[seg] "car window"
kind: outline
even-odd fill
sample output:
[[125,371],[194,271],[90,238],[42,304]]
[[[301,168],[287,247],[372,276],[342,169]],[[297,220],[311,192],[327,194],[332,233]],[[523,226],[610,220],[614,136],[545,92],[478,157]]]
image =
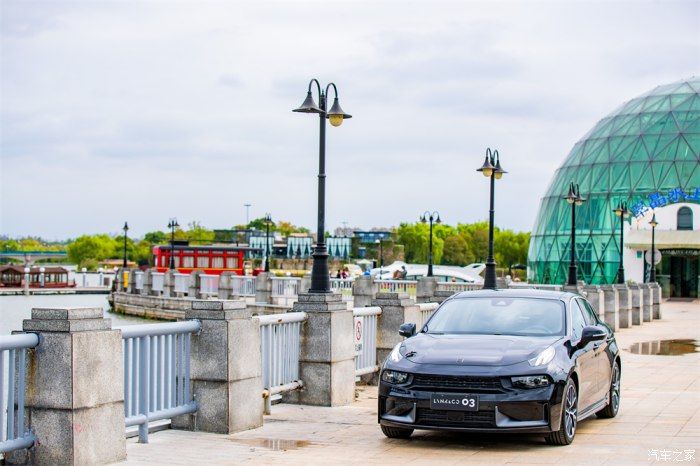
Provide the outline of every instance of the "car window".
[[590,326],[598,325],[599,323],[593,310],[590,304],[586,300],[582,299],[577,299],[578,302],[583,311],[585,322],[586,320],[586,325],[592,325]]
[[575,299],[571,301],[572,328],[572,335],[576,341],[581,338],[583,328],[587,325],[584,317],[583,312],[578,302],[579,301]]
[[564,303],[558,300],[550,299],[489,297],[487,298],[464,298],[447,301],[436,311],[427,323],[427,333],[436,334],[476,334],[499,335],[534,336],[565,335]]

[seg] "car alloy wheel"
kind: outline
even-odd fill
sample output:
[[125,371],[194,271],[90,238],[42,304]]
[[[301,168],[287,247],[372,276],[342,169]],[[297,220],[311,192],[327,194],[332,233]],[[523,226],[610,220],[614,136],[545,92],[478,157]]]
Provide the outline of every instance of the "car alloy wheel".
[[565,416],[564,420],[565,424],[565,430],[567,435],[571,440],[574,437],[577,423],[577,395],[575,386],[571,383],[568,387],[565,400]]
[[613,370],[611,386],[611,400],[612,408],[613,412],[617,413],[620,403],[620,373],[619,366],[615,363]]

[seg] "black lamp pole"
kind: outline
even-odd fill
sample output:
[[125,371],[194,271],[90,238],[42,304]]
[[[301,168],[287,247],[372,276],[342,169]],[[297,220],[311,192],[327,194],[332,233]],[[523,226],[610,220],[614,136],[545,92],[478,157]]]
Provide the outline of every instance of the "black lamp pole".
[[127,233],[129,229],[127,222],[125,222],[123,229],[124,233],[124,237],[123,264],[123,268],[127,268]]
[[269,238],[270,230],[271,216],[268,212],[265,217],[266,227],[266,254],[264,272],[270,272],[270,268],[269,264],[270,260],[270,251]]
[[620,259],[618,271],[617,276],[617,284],[625,284],[624,259],[624,219],[629,216],[629,211],[627,208],[627,203],[623,201],[620,201],[617,208],[613,210],[616,216],[620,218]]
[[380,254],[379,261],[380,268],[379,279],[381,279],[383,271],[382,269],[383,267],[383,242],[381,237],[375,241],[379,246],[380,250]]
[[[318,80],[314,78],[309,83],[307,95],[301,106],[292,111],[304,113],[319,113],[320,123],[319,150],[319,164],[318,183],[317,240],[315,249],[313,253],[313,264],[311,278],[311,286],[308,292],[315,293],[331,293],[330,278],[328,268],[328,254],[325,242],[325,137],[326,118],[335,127],[340,126],[344,119],[350,119],[351,115],[344,113],[339,104],[337,89],[335,83],[329,83],[323,91]],[[327,97],[331,86],[334,92],[334,102],[330,110],[326,112]],[[312,95],[312,88],[315,83],[318,92],[320,105],[316,105]]]
[[484,164],[477,170],[485,176],[490,178],[490,199],[489,222],[489,232],[488,255],[485,268],[483,289],[496,289],[496,263],[494,257],[494,194],[495,180],[501,179],[505,171],[501,168],[500,163],[499,154],[497,150],[492,151],[487,147]]
[[656,282],[656,275],[655,252],[655,228],[659,225],[655,217],[655,213],[654,213],[650,222],[649,223],[652,228],[652,236],[650,260],[651,264],[650,274],[649,278],[649,282],[653,283]]
[[171,239],[170,243],[171,247],[170,252],[169,269],[175,269],[174,262],[174,240],[175,230],[179,225],[176,219],[172,218],[169,222],[167,227],[171,229]]
[[581,206],[586,199],[581,197],[580,192],[579,185],[572,182],[570,184],[568,195],[563,197],[571,206],[571,242],[570,259],[568,279],[568,285],[573,286],[577,286],[577,275],[576,252],[575,248],[576,244],[576,207]]
[[442,222],[441,221],[438,211],[432,212],[426,211],[420,218],[421,222],[424,223],[429,222],[429,236],[428,259],[428,267],[427,276],[432,278],[433,274],[433,222],[438,224]]

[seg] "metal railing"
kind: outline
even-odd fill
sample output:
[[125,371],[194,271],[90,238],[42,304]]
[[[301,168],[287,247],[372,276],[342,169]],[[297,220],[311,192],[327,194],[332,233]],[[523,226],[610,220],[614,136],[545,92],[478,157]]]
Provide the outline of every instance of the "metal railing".
[[344,301],[352,301],[353,299],[352,289],[353,279],[331,278],[330,281],[332,291],[340,292]]
[[278,298],[292,298],[298,295],[301,280],[299,278],[289,277],[272,277],[271,280],[272,284],[271,297]]
[[419,331],[425,324],[439,306],[439,303],[419,303],[418,306],[420,310],[420,321],[416,323],[416,330]]
[[508,284],[508,288],[515,288],[536,289],[557,291],[562,291],[562,285],[544,284],[537,284],[518,282],[512,282],[512,281]]
[[255,317],[260,321],[261,337],[262,375],[264,388],[263,395],[265,402],[265,413],[269,415],[271,404],[270,396],[276,394],[296,389],[304,385],[299,378],[299,360],[301,337],[301,326],[308,316],[303,312],[292,312],[281,314],[277,314]]
[[[14,450],[31,447],[35,441],[35,437],[28,429],[25,424],[26,365],[27,349],[36,347],[39,343],[39,336],[32,333],[0,336],[0,452],[5,453]],[[5,387],[7,383],[7,397],[5,400]]]
[[151,272],[151,287],[152,291],[163,292],[164,288],[164,273],[160,272]]
[[144,272],[142,271],[138,271],[134,272],[134,286],[135,290],[143,290],[144,286]]
[[237,296],[255,296],[255,277],[251,276],[236,276],[232,275],[230,278],[231,282],[232,295]]
[[355,375],[360,376],[378,371],[376,346],[377,338],[377,320],[382,311],[380,307],[363,307],[353,309],[354,325],[353,330],[356,355],[355,362]]
[[214,296],[218,294],[219,282],[219,276],[217,275],[202,274],[199,276],[200,280],[200,293],[203,295]]
[[378,285],[379,292],[388,292],[407,293],[410,297],[415,298],[416,295],[417,281],[411,280],[377,280],[376,282]]
[[466,291],[480,290],[483,286],[478,284],[473,283],[457,282],[438,282],[436,290],[441,291],[450,291],[455,293],[459,292]]
[[122,327],[124,374],[124,404],[126,427],[138,425],[139,431],[139,442],[148,443],[148,424],[152,421],[172,418],[174,416],[195,412],[198,404],[192,399],[190,383],[190,336],[201,329],[201,324],[197,319],[178,322],[137,325]]
[[189,293],[189,274],[173,273],[173,292],[185,294]]

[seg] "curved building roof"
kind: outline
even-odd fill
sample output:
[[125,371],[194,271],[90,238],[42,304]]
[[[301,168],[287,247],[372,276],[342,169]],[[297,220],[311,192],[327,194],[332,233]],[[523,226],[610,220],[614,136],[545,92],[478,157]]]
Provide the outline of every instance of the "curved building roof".
[[541,203],[532,234],[528,258],[530,280],[542,283],[564,283],[567,277],[570,246],[571,207],[562,199],[568,192],[570,182],[579,183],[581,195],[588,200],[577,209],[576,230],[576,244],[580,278],[589,283],[614,283],[619,260],[619,220],[612,211],[620,201],[627,201],[632,217],[640,216],[654,208],[676,202],[700,202],[700,79],[695,77],[658,87],[625,103],[600,121],[580,140],[576,143],[560,168],[556,171]]

